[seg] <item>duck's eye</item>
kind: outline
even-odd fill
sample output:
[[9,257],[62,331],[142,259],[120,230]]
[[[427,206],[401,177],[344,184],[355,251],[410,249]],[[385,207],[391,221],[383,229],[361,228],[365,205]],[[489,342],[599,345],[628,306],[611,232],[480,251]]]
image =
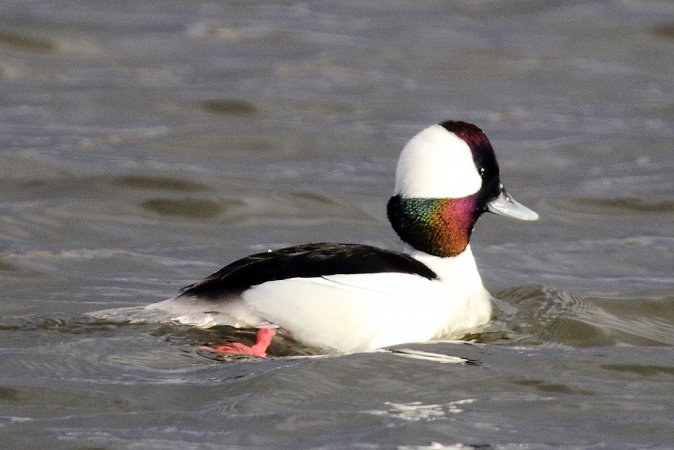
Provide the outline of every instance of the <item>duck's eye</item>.
[[486,172],[486,169],[484,167],[480,167],[479,170],[479,174],[481,177],[485,177],[484,176]]

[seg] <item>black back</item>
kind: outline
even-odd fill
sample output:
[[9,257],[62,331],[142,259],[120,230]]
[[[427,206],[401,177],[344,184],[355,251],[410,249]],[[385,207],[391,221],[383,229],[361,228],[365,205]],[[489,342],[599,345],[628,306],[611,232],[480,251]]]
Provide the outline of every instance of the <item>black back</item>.
[[179,295],[215,298],[229,294],[238,294],[249,287],[271,281],[299,277],[317,277],[341,274],[376,273],[389,272],[414,274],[429,279],[436,279],[437,275],[424,264],[406,254],[386,250],[366,245],[330,243],[314,243],[295,246],[273,251],[251,255],[231,263],[217,272],[183,289]]

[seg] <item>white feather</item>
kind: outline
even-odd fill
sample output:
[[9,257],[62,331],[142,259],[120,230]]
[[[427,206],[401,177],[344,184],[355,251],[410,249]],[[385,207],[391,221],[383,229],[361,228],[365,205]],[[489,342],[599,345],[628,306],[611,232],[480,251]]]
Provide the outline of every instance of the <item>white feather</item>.
[[137,320],[172,321],[203,328],[207,328],[219,325],[226,325],[243,328],[256,328],[270,325],[266,320],[242,302],[238,296],[229,298],[208,299],[186,296],[181,296],[168,299],[164,301],[148,305],[142,314],[136,314],[133,318]]
[[345,353],[371,350],[401,343],[427,341],[434,338],[460,337],[468,331],[488,321],[491,311],[489,296],[484,289],[479,289],[470,296],[457,295],[450,287],[439,281],[432,281],[416,275],[396,273],[336,275],[319,278],[295,278],[265,283],[250,289],[242,295],[244,303],[271,322],[291,332],[293,336],[306,344],[329,348]]
[[402,150],[398,163],[396,174],[395,193],[410,198],[460,198],[473,194],[480,189],[482,181],[474,162],[470,148],[462,139],[439,125],[433,125],[414,136]]

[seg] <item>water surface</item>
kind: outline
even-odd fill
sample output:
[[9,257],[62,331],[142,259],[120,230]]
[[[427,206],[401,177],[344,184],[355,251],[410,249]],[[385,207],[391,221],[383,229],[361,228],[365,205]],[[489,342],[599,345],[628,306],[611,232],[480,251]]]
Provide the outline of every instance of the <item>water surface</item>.
[[[532,2],[276,2],[142,1],[131,2],[5,1],[0,16],[0,440],[6,448],[459,448],[671,448],[674,441],[674,335],[673,138],[674,7],[668,1]],[[472,246],[486,286],[495,295],[495,320],[465,343],[410,344],[402,347],[459,358],[418,359],[399,352],[293,358],[282,342],[273,350],[278,357],[262,361],[222,361],[197,349],[199,345],[227,338],[231,330],[199,330],[167,324],[128,325],[95,321],[84,314],[98,309],[148,304],[174,295],[179,289],[245,254],[302,242],[337,241],[401,248],[384,215],[399,150],[420,128],[447,119],[468,120],[486,129],[499,157],[503,180],[512,195],[542,215],[538,223],[523,223],[488,215],[478,222]]]

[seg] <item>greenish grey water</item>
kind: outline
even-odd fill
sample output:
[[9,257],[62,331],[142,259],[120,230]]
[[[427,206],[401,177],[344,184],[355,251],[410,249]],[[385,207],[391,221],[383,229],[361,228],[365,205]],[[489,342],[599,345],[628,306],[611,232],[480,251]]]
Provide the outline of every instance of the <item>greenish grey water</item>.
[[[130,2],[4,2],[0,14],[0,438],[3,448],[458,448],[671,448],[673,441],[674,340],[673,135],[674,106],[671,95],[674,7],[667,1],[346,3],[159,1]],[[84,316],[89,311],[146,304],[172,296],[183,286],[246,254],[289,244],[314,241],[361,242],[395,249],[400,246],[384,217],[398,152],[409,137],[426,125],[450,118],[475,122],[487,131],[499,157],[502,177],[512,195],[542,215],[538,223],[520,223],[489,215],[478,222],[472,245],[485,283],[495,297],[495,319],[469,343],[413,344],[406,348],[464,358],[464,364],[388,352],[331,357],[278,357],[263,361],[221,361],[197,349],[200,344],[225,339],[232,330],[198,330],[166,324],[125,325],[95,321]],[[291,342],[280,342],[273,353],[302,352]]]

